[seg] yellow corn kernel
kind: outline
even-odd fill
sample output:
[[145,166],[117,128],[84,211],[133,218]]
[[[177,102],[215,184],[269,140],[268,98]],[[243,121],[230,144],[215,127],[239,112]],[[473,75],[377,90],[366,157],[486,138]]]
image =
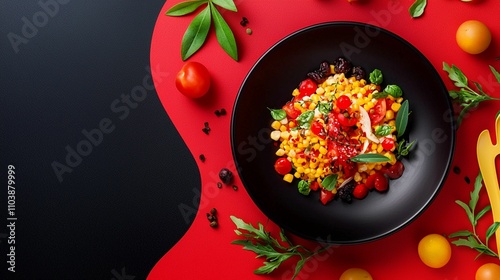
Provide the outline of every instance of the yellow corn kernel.
[[398,103],[402,103],[403,101],[403,97],[400,97],[396,99],[397,104]]
[[301,92],[297,89],[294,89],[292,93],[293,96],[298,96],[300,93]]
[[281,126],[281,122],[279,121],[273,121],[271,125],[272,128],[276,130],[278,130]]
[[344,91],[345,90],[345,86],[342,84],[338,84],[336,87],[336,89],[340,91]]
[[302,175],[298,172],[295,172],[294,175],[295,178],[300,178],[301,176]]
[[309,105],[308,109],[310,110],[314,110],[316,108],[317,104],[318,103],[313,102],[312,101]]
[[357,182],[359,182],[363,179],[362,178],[359,172],[356,172],[354,176],[354,180]]
[[[311,100],[316,103],[318,103],[320,100],[320,96],[318,94],[315,94],[311,95]],[[325,91],[323,90],[325,89],[321,88],[323,92]],[[320,89],[319,87],[318,89]]]
[[387,120],[391,120],[394,119],[394,111],[392,110],[387,110],[386,113],[385,117]]
[[380,143],[377,147],[377,152],[380,153],[384,150],[382,145]]
[[391,152],[387,152],[383,155],[389,158],[391,160],[388,163],[392,165],[396,163],[397,160],[395,155],[393,155],[395,154]]
[[381,170],[383,166],[380,164],[376,164],[374,168],[376,170]]
[[318,167],[318,163],[312,162],[309,164],[309,168],[314,169],[316,169]]
[[283,132],[283,131],[287,131],[288,130],[287,126],[283,125],[281,125],[279,129],[279,130]]
[[291,183],[293,180],[294,176],[291,174],[286,174],[285,176],[284,174],[283,180],[289,183]]
[[388,122],[388,125],[395,127],[395,120],[392,120]]
[[325,155],[329,152],[328,151],[325,147],[321,146],[320,145],[319,151],[321,155]]
[[393,112],[398,112],[401,106],[401,104],[399,103],[394,102],[391,106],[391,110],[395,111]]
[[364,106],[364,108],[367,112],[368,111],[374,107],[374,105],[372,101],[367,102]]
[[[301,164],[306,162],[306,159],[304,158],[298,158],[297,161],[298,164]],[[305,171],[302,171],[304,170],[300,171],[302,173]]]
[[351,106],[351,109],[354,111],[359,111],[359,105],[357,103],[353,103]]
[[280,133],[280,137],[283,139],[288,139],[290,135],[288,131],[283,131]]
[[378,146],[377,144],[373,143],[372,142],[371,149],[372,150],[376,150]]
[[275,154],[280,157],[284,155],[285,155],[285,150],[283,149],[278,149]]
[[288,125],[290,128],[294,128],[296,125],[294,121],[290,121],[288,124]]
[[272,140],[277,141],[280,139],[281,133],[280,131],[276,130],[275,130],[271,132],[270,137]]
[[[310,143],[313,144],[317,144],[319,142],[319,138],[318,137],[314,137],[310,139]],[[318,147],[317,149],[316,147],[316,150],[320,148]],[[319,144],[317,145],[319,146]]]
[[293,105],[295,109],[301,110],[302,108],[301,104],[297,102],[296,101]]
[[323,87],[318,87],[316,90],[316,94],[320,94],[320,95],[324,94],[325,91]]
[[326,140],[323,139],[319,141],[319,143],[321,146],[325,146],[327,144]]

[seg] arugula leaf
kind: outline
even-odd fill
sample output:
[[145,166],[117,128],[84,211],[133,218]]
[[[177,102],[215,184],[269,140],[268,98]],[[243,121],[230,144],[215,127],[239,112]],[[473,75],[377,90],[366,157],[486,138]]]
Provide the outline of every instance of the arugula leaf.
[[380,69],[374,69],[369,75],[369,79],[371,83],[378,85],[380,85],[383,81],[383,75]]
[[273,118],[273,119],[278,121],[282,120],[287,117],[285,110],[281,109],[274,109],[268,108],[268,110],[270,110],[271,115]]
[[314,112],[313,110],[309,110],[300,114],[296,119],[297,123],[298,123],[300,128],[309,129],[311,125],[312,121],[314,117]]
[[417,0],[410,6],[409,11],[411,17],[416,18],[421,16],[424,12],[427,4],[427,0]]
[[496,232],[497,230],[500,226],[500,222],[495,222],[487,229],[486,233],[486,237],[485,244],[488,244],[489,238],[493,236]]
[[[212,16],[214,20],[214,24],[216,36],[219,44],[227,54],[231,57],[236,61],[238,61],[238,54],[237,47],[234,35],[227,23],[211,1],[210,3]],[[220,1],[223,2],[228,2],[226,1]]]
[[350,157],[350,161],[355,162],[364,162],[368,163],[379,162],[387,162],[391,160],[387,157],[383,155],[374,153],[370,153],[368,154],[360,154],[351,158]]
[[489,65],[489,67],[496,79],[499,84],[500,82],[500,74],[493,66]]
[[208,2],[208,0],[200,0],[198,1],[188,1],[179,3],[170,8],[166,13],[167,16],[181,16],[189,14],[193,12],[199,7],[203,4]]
[[338,175],[336,174],[330,174],[322,180],[321,184],[325,190],[329,191],[333,191],[333,190],[336,186],[337,181],[338,179]]
[[405,100],[401,105],[396,117],[396,125],[397,137],[400,138],[405,132],[407,127],[409,112],[409,104],[408,100]]
[[402,96],[402,91],[400,87],[396,85],[387,85],[385,89],[383,91],[396,98],[398,98]]
[[333,110],[333,106],[332,102],[320,102],[318,106],[318,108],[319,112],[325,115],[326,115],[332,111]]
[[392,126],[388,125],[384,125],[380,126],[377,126],[375,130],[375,135],[380,137],[389,135],[391,132],[393,128]]
[[197,51],[204,43],[210,28],[211,23],[210,12],[210,5],[206,5],[208,6],[196,16],[190,24],[187,29],[182,39],[181,46],[181,56],[183,60],[187,59]]
[[237,9],[235,4],[233,0],[211,0],[211,2],[225,9],[235,12],[237,12]]
[[310,186],[310,182],[309,182],[305,180],[300,180],[298,184],[298,190],[301,194],[305,195],[309,195],[310,191],[311,191]]

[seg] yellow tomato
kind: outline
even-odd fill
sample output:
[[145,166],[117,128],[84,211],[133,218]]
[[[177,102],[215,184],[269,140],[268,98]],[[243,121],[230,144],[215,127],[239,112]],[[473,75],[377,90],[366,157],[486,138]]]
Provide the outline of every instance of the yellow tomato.
[[456,39],[457,43],[462,50],[468,53],[473,54],[479,54],[487,49],[491,42],[491,33],[488,27],[483,23],[479,21],[475,20],[469,20],[462,23],[457,30],[456,35]]
[[339,279],[340,280],[373,280],[372,276],[366,270],[359,268],[350,268],[343,272]]
[[476,280],[496,280],[500,279],[500,266],[496,264],[492,263],[487,263],[480,266],[476,272],[475,279]]
[[423,263],[430,267],[434,268],[438,268],[442,267],[448,263],[451,257],[451,248],[450,244],[447,239],[443,236],[439,234],[429,234],[420,240],[418,247],[418,252],[419,256]]

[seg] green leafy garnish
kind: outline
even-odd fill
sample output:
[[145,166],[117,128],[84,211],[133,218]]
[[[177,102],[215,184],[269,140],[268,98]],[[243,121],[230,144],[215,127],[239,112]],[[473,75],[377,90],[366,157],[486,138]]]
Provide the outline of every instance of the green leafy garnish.
[[205,3],[206,7],[195,16],[189,25],[182,39],[181,46],[181,59],[186,60],[199,50],[205,42],[213,19],[214,27],[218,43],[227,54],[238,62],[238,55],[237,46],[233,32],[218,10],[216,6],[223,8],[230,11],[237,12],[236,6],[233,0],[201,0],[199,1],[185,1],[177,4],[170,8],[166,13],[167,16],[184,16],[192,13]]
[[500,226],[499,222],[493,223],[487,230],[485,236],[485,242],[483,242],[477,233],[476,229],[479,219],[485,215],[489,211],[491,211],[491,205],[488,205],[478,212],[476,214],[476,208],[482,186],[482,176],[480,172],[475,180],[474,189],[470,194],[470,199],[468,204],[459,200],[454,201],[464,209],[472,228],[472,231],[468,230],[461,230],[449,235],[449,238],[459,238],[451,242],[453,244],[457,246],[466,246],[479,252],[476,258],[483,254],[484,254],[498,258],[498,253],[488,247],[489,240]]
[[409,11],[409,12],[412,18],[416,18],[421,16],[424,12],[427,4],[427,0],[417,0],[410,6]]
[[300,180],[298,184],[298,190],[301,194],[305,195],[309,195],[311,189],[310,188],[310,182],[305,180]]
[[332,111],[333,109],[333,103],[331,102],[320,102],[318,106],[318,108],[319,112],[325,115],[326,115]]
[[375,135],[379,137],[386,136],[390,134],[393,128],[392,126],[388,125],[380,125],[382,126],[377,126],[375,130]]
[[322,180],[321,184],[324,189],[328,191],[333,191],[333,190],[336,186],[337,181],[338,179],[338,175],[336,174],[330,174]]
[[383,75],[380,69],[374,69],[369,75],[369,79],[371,83],[378,85],[380,85],[383,81]]
[[394,98],[398,98],[402,96],[403,93],[401,88],[399,86],[395,85],[387,85],[385,89],[382,91],[384,92],[394,97]]
[[286,116],[286,111],[282,109],[274,109],[268,108],[270,111],[271,115],[273,119],[279,121],[285,119],[287,115]]
[[401,156],[406,156],[408,155],[416,140],[411,141],[413,142],[408,143],[403,139],[398,143],[397,150],[397,156],[398,160]]
[[360,154],[350,158],[350,161],[355,162],[363,162],[367,163],[380,162],[387,162],[391,160],[387,157],[383,155],[374,153],[370,153],[368,154]]
[[[472,89],[469,85],[468,79],[465,75],[459,68],[454,65],[450,66],[445,62],[443,62],[443,70],[447,72],[449,77],[451,81],[453,81],[455,86],[459,88],[458,90],[449,90],[448,92],[453,101],[460,104],[462,108],[457,119],[457,125],[460,125],[464,116],[470,109],[478,106],[480,102],[491,100],[500,100],[499,98],[494,98],[490,96],[484,92],[481,85],[477,82],[473,82],[477,90]],[[500,74],[490,65],[490,69],[497,80],[498,83],[500,83]]]
[[231,244],[242,245],[244,250],[248,250],[255,253],[257,258],[266,258],[262,266],[253,271],[256,274],[267,274],[271,273],[287,260],[295,256],[300,257],[296,264],[292,280],[298,275],[306,262],[316,255],[321,253],[329,249],[329,246],[322,247],[314,251],[309,250],[303,246],[293,244],[286,235],[283,229],[280,229],[280,240],[277,239],[271,236],[270,232],[266,231],[261,223],[258,223],[256,229],[252,224],[244,222],[243,220],[234,216],[229,216],[237,228],[234,232],[239,236],[246,238],[244,239],[238,239],[231,242]]
[[314,112],[313,110],[309,110],[300,114],[296,119],[298,124],[300,128],[309,129],[311,124],[314,117]]
[[399,138],[405,133],[407,126],[408,122],[409,110],[409,104],[408,100],[405,100],[401,105],[396,117],[396,125],[397,137]]
[[373,93],[372,96],[373,98],[378,99],[385,98],[389,95],[388,92],[375,92],[377,93]]

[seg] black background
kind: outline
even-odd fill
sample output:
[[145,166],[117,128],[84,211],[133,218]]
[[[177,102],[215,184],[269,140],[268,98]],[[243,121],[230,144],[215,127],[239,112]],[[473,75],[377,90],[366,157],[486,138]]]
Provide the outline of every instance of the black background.
[[[194,217],[180,214],[179,204],[197,209],[196,189],[200,188],[200,177],[194,159],[185,146],[162,107],[154,89],[148,91],[140,102],[135,102],[132,109],[121,97],[131,96],[133,90],[151,84],[149,69],[149,51],[152,32],[164,0],[136,1],[81,1],[76,0],[2,1],[0,5],[0,180],[4,186],[0,188],[0,213],[1,279],[144,279],[155,264],[187,230]],[[11,233],[7,227],[7,170],[9,165],[15,166],[15,256],[15,274],[7,271],[8,238]],[[88,146],[89,141],[83,131],[96,132],[103,119],[113,130],[96,137],[96,145]],[[52,166],[55,161],[68,167],[59,181]],[[12,42],[13,33],[23,39],[16,52]],[[67,155],[77,150],[89,154],[81,157],[81,161]],[[47,12],[39,3],[52,3]],[[72,162],[73,168],[67,162],[67,156]]]

